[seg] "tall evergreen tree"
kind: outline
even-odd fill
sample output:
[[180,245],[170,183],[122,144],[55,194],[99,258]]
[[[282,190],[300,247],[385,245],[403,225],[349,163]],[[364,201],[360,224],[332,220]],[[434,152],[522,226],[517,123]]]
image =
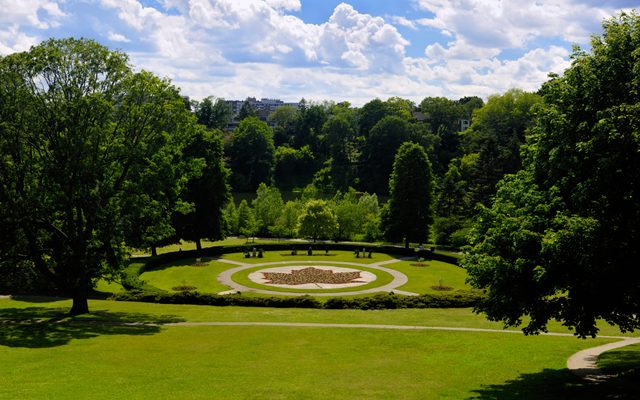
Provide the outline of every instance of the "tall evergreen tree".
[[423,148],[415,143],[405,142],[399,148],[394,161],[393,170],[389,182],[390,199],[383,210],[382,228],[386,239],[393,242],[405,241],[405,247],[409,248],[409,242],[425,243],[429,238],[429,228],[433,221],[433,179],[429,160]]
[[229,172],[224,164],[223,146],[220,132],[208,131],[200,127],[182,153],[185,157],[200,163],[202,168],[199,175],[189,180],[185,191],[180,198],[191,206],[188,212],[177,212],[174,216],[174,225],[180,238],[196,242],[197,251],[201,251],[201,239],[220,240],[224,238],[224,234],[226,229],[223,208],[229,199],[229,188],[227,183]]

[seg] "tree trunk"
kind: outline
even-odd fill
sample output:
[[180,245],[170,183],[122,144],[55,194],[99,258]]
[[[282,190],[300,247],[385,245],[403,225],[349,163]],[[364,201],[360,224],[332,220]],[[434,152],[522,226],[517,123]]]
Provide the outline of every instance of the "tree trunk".
[[195,239],[196,247],[198,254],[200,254],[202,249],[201,240],[200,238]]
[[405,238],[405,248],[408,249],[409,247],[409,240],[408,236],[406,237]]
[[152,245],[151,248],[151,254],[153,257],[157,256],[157,249],[155,245]]
[[88,300],[87,291],[85,287],[79,287],[74,290],[72,307],[70,311],[70,315],[77,315],[89,313]]

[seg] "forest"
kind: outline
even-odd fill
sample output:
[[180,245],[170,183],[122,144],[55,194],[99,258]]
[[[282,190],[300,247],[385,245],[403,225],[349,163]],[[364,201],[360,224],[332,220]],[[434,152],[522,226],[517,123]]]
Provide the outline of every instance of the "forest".
[[[322,237],[326,239],[375,241],[384,239],[380,224],[380,210],[389,197],[389,180],[397,151],[404,142],[415,142],[427,153],[434,184],[423,200],[430,203],[434,213],[432,233],[423,242],[459,247],[463,245],[477,204],[488,204],[497,183],[505,174],[514,173],[521,167],[520,146],[525,142],[525,132],[532,123],[535,105],[542,99],[538,94],[512,89],[506,93],[489,97],[486,103],[479,97],[466,97],[456,100],[439,97],[426,97],[418,104],[403,98],[374,99],[358,108],[346,103],[325,102],[308,104],[303,98],[300,108],[285,105],[271,113],[266,122],[256,118],[256,112],[246,102],[238,116],[233,116],[223,99],[208,98],[189,103],[198,121],[224,140],[225,163],[230,170],[230,185],[233,192],[256,193],[250,196],[236,196],[237,202],[229,202],[225,210],[228,235],[295,237],[298,218],[306,201],[312,198],[324,199],[337,220],[337,229]],[[224,130],[232,118],[241,121],[234,130]]]

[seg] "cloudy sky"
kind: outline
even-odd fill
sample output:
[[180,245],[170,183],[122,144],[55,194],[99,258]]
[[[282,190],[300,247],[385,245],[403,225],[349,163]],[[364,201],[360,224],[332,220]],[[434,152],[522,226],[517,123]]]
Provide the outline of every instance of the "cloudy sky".
[[374,98],[402,97],[418,101],[427,96],[443,96],[455,99],[469,95],[487,96],[514,87],[535,91],[551,71],[561,73],[567,64],[573,43],[588,48],[590,35],[600,33],[602,20],[625,10],[640,8],[640,0],[343,0],[0,0],[0,55],[23,51],[49,37],[90,37],[111,48],[128,52],[133,65],[172,79],[184,94],[196,99],[209,95],[231,99],[243,99],[248,96],[278,98],[286,101],[309,100],[349,101],[358,106]]

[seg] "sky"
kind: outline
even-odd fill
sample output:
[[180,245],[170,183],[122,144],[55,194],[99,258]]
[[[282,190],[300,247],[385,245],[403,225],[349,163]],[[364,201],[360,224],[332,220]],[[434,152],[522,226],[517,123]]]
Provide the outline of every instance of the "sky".
[[551,72],[560,73],[569,66],[573,44],[588,50],[591,34],[600,34],[603,19],[640,7],[640,0],[373,0],[0,0],[0,55],[23,51],[51,37],[91,38],[114,50],[126,52],[134,69],[144,69],[171,79],[183,94],[195,99],[211,96],[230,100],[251,97],[277,98],[286,101],[347,101],[359,106],[375,98],[385,99],[396,96],[419,102],[427,96],[442,96],[455,99],[465,96],[487,97],[514,88],[536,91]]

